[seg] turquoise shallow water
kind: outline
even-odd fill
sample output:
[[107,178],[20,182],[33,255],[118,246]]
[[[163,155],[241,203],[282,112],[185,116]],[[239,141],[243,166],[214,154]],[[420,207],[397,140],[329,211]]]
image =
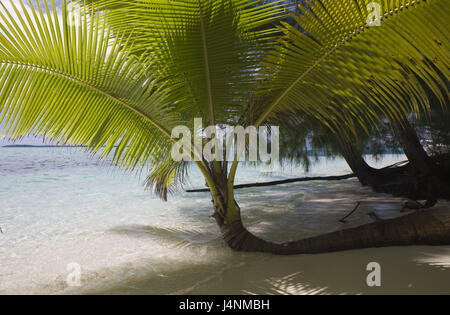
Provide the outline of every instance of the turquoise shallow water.
[[[211,207],[208,194],[202,193],[189,194],[181,192],[164,203],[143,189],[143,177],[114,168],[79,149],[71,148],[0,148],[0,224],[4,233],[0,235],[0,293],[194,293],[284,293],[288,294],[311,293],[369,293],[388,292],[401,293],[429,291],[450,293],[450,249],[446,247],[417,247],[355,251],[322,255],[300,255],[292,257],[279,257],[270,255],[233,253],[220,241],[218,228],[211,216]],[[400,200],[383,195],[377,195],[360,186],[355,179],[336,182],[312,182],[238,190],[237,199],[241,206],[245,223],[251,231],[273,241],[292,240],[342,228],[338,220],[354,207],[356,201],[364,202],[345,227],[371,222],[368,212],[376,210],[383,217],[399,216]],[[292,177],[343,174],[350,172],[342,159],[329,160],[321,159],[307,175],[301,168],[288,168],[272,174],[263,173],[258,168],[242,167],[239,171],[238,183],[265,181]],[[375,259],[380,260],[393,279],[375,292],[365,285],[365,264]],[[81,286],[71,287],[66,280],[71,271],[66,268],[74,263],[81,267]],[[196,169],[191,172],[189,187],[202,187],[204,183]],[[370,161],[380,167],[401,160],[403,156],[385,156],[382,161]],[[445,202],[440,207],[449,207]]]

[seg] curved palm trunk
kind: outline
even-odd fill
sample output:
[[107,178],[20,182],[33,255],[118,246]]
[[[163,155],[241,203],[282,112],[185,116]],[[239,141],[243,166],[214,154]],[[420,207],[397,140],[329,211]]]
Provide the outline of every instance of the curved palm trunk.
[[390,167],[379,169],[373,168],[366,163],[362,156],[362,152],[358,147],[344,139],[337,139],[339,144],[339,151],[362,185],[369,186],[377,192],[387,193],[416,200],[427,199],[427,207],[434,205],[438,198],[450,199],[450,189],[447,162],[441,163],[437,162],[426,153],[421,144],[415,131],[409,123],[391,122],[392,128],[396,136],[403,148],[408,159],[409,163],[401,166]]
[[242,222],[240,209],[234,198],[233,183],[228,181],[226,172],[216,172],[214,177],[214,187],[210,187],[213,196],[214,212],[213,216],[220,228],[224,240],[230,248],[236,251],[253,252],[263,252],[283,255],[320,253],[374,247],[417,245],[450,245],[450,210],[430,210],[418,212],[395,219],[381,221],[305,239],[283,243],[275,243],[267,241],[253,234],[246,229]]
[[437,166],[424,149],[419,140],[416,132],[406,119],[403,124],[395,121],[391,122],[392,127],[396,137],[399,141],[411,165],[412,176],[414,180],[413,187],[410,198],[414,199],[414,195],[422,195],[423,199],[427,199],[427,205],[434,205],[438,198],[448,198],[450,191],[449,179],[441,175],[443,170]]
[[352,145],[347,142],[340,141],[340,152],[346,161],[350,168],[357,177],[361,184],[364,186],[372,185],[374,180],[373,175],[377,170],[368,165],[362,156],[362,152]]
[[[376,192],[391,194],[395,196],[399,196],[411,198],[413,197],[411,192],[415,190],[411,180],[414,176],[411,176],[411,166],[408,164],[400,166],[391,166],[379,169],[374,168],[367,164],[362,155],[361,151],[353,145],[347,142],[339,141],[340,145],[339,150],[342,155],[353,172],[357,177],[360,183],[364,186],[369,186]],[[423,194],[414,193],[414,199],[422,199]]]
[[262,252],[282,255],[301,254],[310,254],[375,247],[418,245],[450,245],[450,211],[440,210],[429,210],[415,213],[394,219],[381,221],[356,227],[296,241],[288,242],[279,244],[266,241],[252,234],[244,227],[240,218],[229,223],[225,223],[219,218],[218,222],[224,240],[232,250],[248,252]]
[[400,143],[403,149],[406,156],[415,170],[421,174],[432,174],[434,171],[434,164],[431,159],[423,148],[418,138],[417,134],[411,125],[405,120],[404,124],[397,122],[391,122],[391,124],[397,139]]

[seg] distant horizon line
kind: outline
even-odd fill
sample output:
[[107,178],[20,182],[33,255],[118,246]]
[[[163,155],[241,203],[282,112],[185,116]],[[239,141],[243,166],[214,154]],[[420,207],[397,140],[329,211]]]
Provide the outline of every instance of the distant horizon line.
[[88,147],[85,145],[31,145],[21,144],[13,145],[15,144],[12,144],[8,145],[4,145],[0,147],[4,148],[19,147],[73,147]]

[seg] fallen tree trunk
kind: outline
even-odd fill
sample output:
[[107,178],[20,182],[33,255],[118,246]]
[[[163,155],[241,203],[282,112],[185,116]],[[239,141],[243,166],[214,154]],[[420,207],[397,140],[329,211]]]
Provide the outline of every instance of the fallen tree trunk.
[[[234,185],[234,189],[238,189],[256,187],[273,186],[278,185],[298,182],[315,181],[335,181],[348,179],[358,177],[357,174],[350,174],[335,176],[309,177],[294,178],[290,179],[276,181],[272,181],[260,183],[254,183]],[[402,161],[386,167],[379,169],[372,169],[378,172],[379,176],[386,176],[389,174],[396,174],[400,172],[405,172],[399,170],[404,170],[405,166],[403,165],[408,161]],[[200,192],[210,192],[209,188],[205,188],[201,189],[195,189],[185,190],[189,193]],[[372,174],[373,177],[377,175]]]
[[[324,181],[339,180],[343,180],[353,178],[357,176],[353,174],[348,174],[346,175],[337,176],[317,177],[309,177],[295,178],[283,180],[266,182],[234,185],[234,189],[238,189],[254,187],[258,187],[271,186],[292,183],[296,182],[317,181]],[[197,189],[187,190],[185,191],[191,193],[196,192],[210,192],[209,187],[204,189]]]

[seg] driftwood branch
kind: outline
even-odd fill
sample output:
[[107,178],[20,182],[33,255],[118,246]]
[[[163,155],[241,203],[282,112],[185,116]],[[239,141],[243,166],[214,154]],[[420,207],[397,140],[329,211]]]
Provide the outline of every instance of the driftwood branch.
[[[258,187],[271,186],[292,183],[296,182],[315,181],[321,181],[342,180],[352,178],[357,176],[354,174],[348,174],[346,175],[338,176],[316,177],[309,177],[295,178],[277,181],[273,181],[260,183],[255,183],[235,185],[233,189],[239,189],[253,187]],[[199,189],[187,190],[185,191],[191,193],[196,192],[209,192],[209,187],[204,189]]]
[[357,203],[354,209],[348,214],[341,219],[339,221],[343,223],[344,223],[348,222],[344,219],[348,218],[351,215],[357,210],[361,203],[362,202],[357,202]]

